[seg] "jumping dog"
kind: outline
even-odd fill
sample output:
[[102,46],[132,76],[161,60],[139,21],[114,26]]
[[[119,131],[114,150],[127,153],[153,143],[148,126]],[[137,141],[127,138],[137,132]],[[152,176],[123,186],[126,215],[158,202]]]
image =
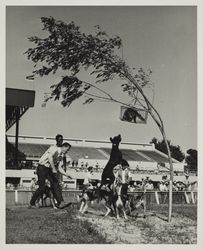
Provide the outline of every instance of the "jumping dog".
[[112,147],[111,151],[110,158],[103,170],[101,178],[101,187],[107,183],[110,190],[110,186],[114,183],[115,179],[114,172],[113,174],[113,169],[119,164],[121,163],[122,158],[122,154],[120,150],[119,149],[119,145],[122,139],[120,133],[119,135],[114,137],[115,138],[110,138],[111,144],[112,142]]

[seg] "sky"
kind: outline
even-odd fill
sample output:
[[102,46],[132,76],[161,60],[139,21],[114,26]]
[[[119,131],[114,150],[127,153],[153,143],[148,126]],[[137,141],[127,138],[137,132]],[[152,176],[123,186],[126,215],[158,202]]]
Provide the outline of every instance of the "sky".
[[[121,37],[123,42],[123,56],[129,66],[136,67],[151,68],[155,94],[153,104],[160,114],[164,122],[167,138],[175,145],[179,145],[184,152],[190,148],[197,148],[197,54],[196,7],[172,6],[160,6],[96,7],[44,6],[30,6],[24,7],[16,6],[9,6],[6,10],[6,87],[34,89],[36,93],[35,106],[29,109],[20,120],[20,135],[45,136],[54,136],[58,133],[63,134],[65,138],[108,140],[110,136],[121,134],[123,142],[148,143],[154,137],[162,139],[160,132],[150,116],[145,124],[135,124],[119,121],[120,105],[101,102],[96,102],[89,105],[83,105],[81,101],[74,102],[69,108],[64,108],[57,102],[50,102],[45,108],[41,107],[45,93],[50,92],[49,87],[60,79],[60,74],[55,76],[51,75],[41,78],[36,78],[34,82],[29,82],[24,78],[33,71],[33,63],[27,59],[23,53],[33,45],[26,39],[32,35],[45,37],[40,20],[41,16],[52,16],[67,23],[73,21],[80,26],[83,32],[94,32],[94,26],[98,25],[110,35],[117,35]],[[119,88],[120,82],[115,79],[111,82],[105,83],[104,88],[109,91],[118,99],[126,98]],[[15,134],[15,126],[9,130],[7,134]],[[86,74],[86,80],[90,80]]]

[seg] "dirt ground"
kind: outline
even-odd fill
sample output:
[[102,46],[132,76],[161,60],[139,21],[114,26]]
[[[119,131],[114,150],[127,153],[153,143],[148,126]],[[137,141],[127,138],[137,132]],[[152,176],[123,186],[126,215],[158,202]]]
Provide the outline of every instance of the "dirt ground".
[[[103,213],[98,210],[93,208],[89,208],[89,212],[83,216],[77,215],[80,220],[87,221],[93,224],[100,234],[101,234],[109,241],[119,244],[197,244],[197,234],[196,211],[196,207],[179,207],[181,206],[173,208],[175,209],[171,223],[167,223],[167,214],[166,209],[162,208],[159,212],[155,211],[147,211],[146,218],[143,218],[142,214],[138,215],[138,217],[130,217],[127,221],[123,219],[118,220],[114,217],[103,218]],[[181,213],[184,209],[185,214]]]

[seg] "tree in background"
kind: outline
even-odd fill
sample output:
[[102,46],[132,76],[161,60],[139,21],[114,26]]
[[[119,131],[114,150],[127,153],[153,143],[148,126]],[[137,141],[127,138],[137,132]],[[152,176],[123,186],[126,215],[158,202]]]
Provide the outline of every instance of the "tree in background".
[[[25,53],[29,59],[34,62],[34,68],[32,75],[26,77],[34,80],[36,76],[44,76],[57,73],[61,74],[61,79],[58,83],[51,85],[51,93],[45,98],[45,105],[48,100],[59,100],[64,107],[69,107],[77,98],[85,97],[84,103],[91,103],[96,100],[118,103],[132,109],[139,108],[148,112],[157,125],[162,135],[166,145],[170,167],[169,210],[169,221],[171,220],[172,200],[173,167],[171,154],[166,136],[163,122],[158,112],[147,97],[146,90],[153,87],[150,79],[152,71],[128,66],[121,53],[122,43],[121,38],[117,36],[111,37],[101,30],[99,26],[95,26],[95,32],[91,34],[84,33],[80,29],[74,22],[66,23],[56,20],[52,17],[42,17],[41,19],[46,36],[45,38],[41,38],[34,36],[28,38],[30,42],[34,42],[35,46],[28,49]],[[121,80],[121,85],[118,81],[123,92],[127,94],[128,98],[128,104],[122,101],[105,90],[101,87],[102,83],[111,84],[113,80]],[[91,77],[92,81],[86,81],[84,76],[86,72],[88,79]]]
[[187,154],[185,159],[187,164],[186,168],[187,168],[188,171],[192,171],[197,172],[198,156],[197,150],[193,149],[189,149],[188,151],[187,149]]
[[[168,144],[171,152],[171,156],[175,159],[181,162],[185,159],[185,155],[184,154],[180,148],[180,146],[178,145],[176,146],[171,144],[171,143],[168,139]],[[154,144],[156,149],[166,154],[167,154],[167,150],[166,145],[164,141],[165,140],[158,141],[157,138],[153,138],[150,143],[153,143]]]

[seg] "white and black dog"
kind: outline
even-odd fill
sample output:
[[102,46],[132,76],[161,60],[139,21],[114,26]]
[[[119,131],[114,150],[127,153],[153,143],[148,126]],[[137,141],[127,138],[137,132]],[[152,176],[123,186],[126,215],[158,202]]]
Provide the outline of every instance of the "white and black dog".
[[117,189],[117,190],[109,191],[107,187],[107,189],[101,189],[96,187],[95,189],[91,190],[86,190],[80,198],[78,195],[78,202],[82,202],[81,203],[79,211],[83,215],[87,210],[89,206],[89,204],[93,201],[100,201],[98,202],[104,201],[104,205],[107,211],[106,212],[104,216],[105,217],[109,215],[111,211],[112,212],[116,215],[117,219],[120,219],[119,214],[123,214],[124,218],[127,219],[126,210],[130,216],[132,216],[132,212],[137,210],[138,208],[142,208],[143,210],[144,217],[145,217],[146,205],[145,195],[145,191],[138,196],[136,196],[133,194],[128,194],[122,191]]

